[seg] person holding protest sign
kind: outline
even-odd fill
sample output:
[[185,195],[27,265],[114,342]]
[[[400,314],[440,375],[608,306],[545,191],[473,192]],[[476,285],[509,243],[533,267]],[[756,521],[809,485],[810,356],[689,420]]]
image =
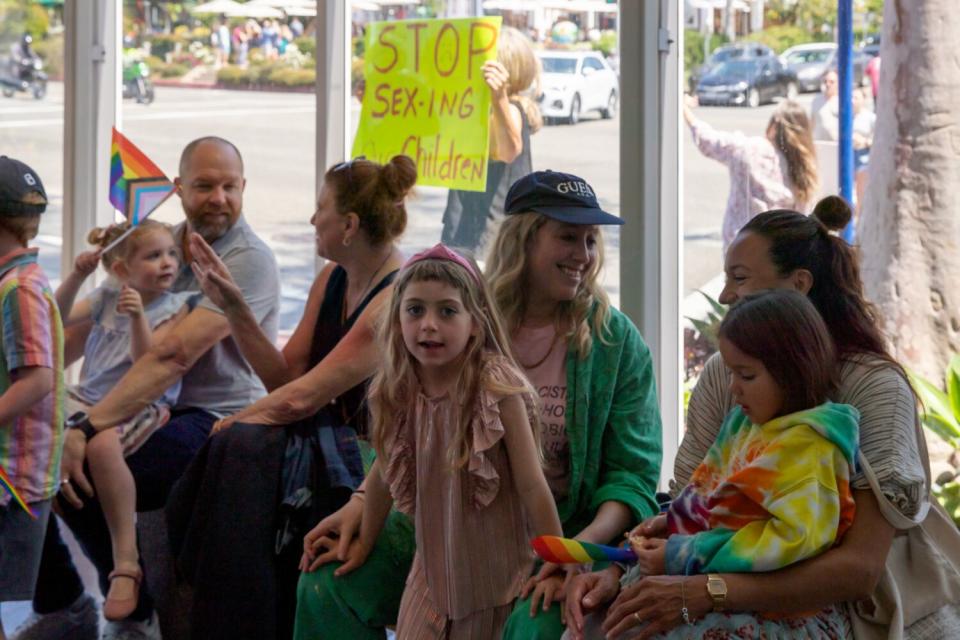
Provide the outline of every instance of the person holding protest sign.
[[497,60],[486,62],[483,67],[484,78],[492,94],[492,113],[490,121],[490,154],[487,169],[487,190],[479,192],[450,189],[443,218],[442,243],[473,254],[480,250],[491,224],[503,215],[505,197],[508,189],[516,180],[532,171],[530,136],[542,127],[542,118],[537,105],[525,92],[538,90],[540,66],[529,40],[519,31],[511,27],[502,27],[499,36]]
[[[540,396],[545,474],[556,503],[564,534],[589,542],[611,543],[632,525],[656,513],[655,491],[660,469],[661,427],[650,353],[635,326],[610,304],[598,280],[604,258],[600,225],[622,224],[622,220],[601,210],[591,187],[577,176],[547,171],[527,175],[510,189],[505,204],[506,216],[494,240],[486,270],[492,294],[506,321],[514,354]],[[400,597],[413,556],[413,533],[396,527],[383,531],[363,565],[345,575],[340,569],[362,520],[364,494],[358,493],[344,508],[320,522],[304,539],[304,568],[298,592],[296,639],[381,640],[385,625],[396,623]],[[560,638],[564,630],[559,602],[564,596],[564,580],[556,565],[546,565],[529,579],[507,622],[503,638]]]

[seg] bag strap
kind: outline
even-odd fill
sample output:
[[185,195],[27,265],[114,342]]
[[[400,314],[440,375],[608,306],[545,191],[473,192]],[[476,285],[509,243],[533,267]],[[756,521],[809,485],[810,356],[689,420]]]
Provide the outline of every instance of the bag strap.
[[917,515],[913,519],[903,515],[884,493],[881,488],[877,477],[866,457],[858,448],[857,459],[875,495],[882,514],[888,522],[898,529],[909,529],[923,522],[926,518],[931,506],[931,501],[936,499],[930,495],[931,483],[931,473],[929,463],[929,456],[926,445],[925,437],[920,422],[918,415],[915,419],[916,435],[918,443],[918,449],[924,469],[926,478],[926,486],[928,499],[924,501]]

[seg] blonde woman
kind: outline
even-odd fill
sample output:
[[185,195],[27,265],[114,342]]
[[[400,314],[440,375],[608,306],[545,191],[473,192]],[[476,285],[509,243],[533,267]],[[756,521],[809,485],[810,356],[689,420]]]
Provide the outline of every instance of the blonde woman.
[[511,184],[532,171],[530,136],[542,127],[542,118],[538,107],[528,94],[538,92],[540,67],[529,39],[516,29],[509,27],[502,27],[498,44],[498,60],[486,62],[483,68],[485,80],[491,91],[492,109],[490,124],[490,144],[486,191],[481,192],[450,190],[443,218],[442,242],[472,254],[476,254],[492,230],[490,226],[503,215],[505,196]]
[[[613,543],[633,524],[657,512],[655,493],[661,461],[661,427],[650,353],[633,323],[610,305],[599,281],[603,260],[601,225],[620,224],[624,221],[601,210],[591,186],[576,176],[550,171],[528,174],[510,189],[505,205],[506,214],[487,260],[487,277],[494,300],[504,316],[512,353],[541,398],[541,439],[546,477],[565,535],[592,542]],[[361,492],[342,509],[320,523],[305,539],[304,572],[299,585],[296,639],[384,639],[383,626],[396,622],[400,597],[413,554],[413,533],[392,514],[362,567],[346,575],[335,562],[348,559],[349,542],[360,529],[364,500]],[[504,627],[503,638],[559,639],[564,630],[559,603],[564,598],[564,576],[548,565],[528,580]]]
[[690,128],[694,141],[701,153],[726,165],[730,176],[730,187],[722,227],[723,248],[725,252],[739,230],[756,215],[766,210],[782,208],[806,212],[818,187],[819,179],[810,121],[804,109],[793,101],[782,101],[772,115],[764,136],[746,136],[739,132],[733,133],[718,131],[695,116],[693,109],[697,104],[696,98],[688,96],[684,106],[684,117]]

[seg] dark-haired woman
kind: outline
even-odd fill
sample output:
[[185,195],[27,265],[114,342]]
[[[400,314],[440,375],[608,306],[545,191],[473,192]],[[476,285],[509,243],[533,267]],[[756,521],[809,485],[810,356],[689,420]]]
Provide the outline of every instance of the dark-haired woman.
[[242,352],[271,393],[248,408],[217,423],[214,437],[198,456],[171,497],[168,516],[182,569],[194,587],[192,630],[194,638],[291,638],[302,537],[316,520],[342,506],[364,477],[358,438],[366,435],[365,383],[380,363],[373,328],[380,308],[389,301],[393,279],[403,260],[395,242],[407,226],[404,200],[416,182],[416,167],[410,159],[399,155],[383,166],[363,159],[338,164],[327,171],[313,218],[318,255],[329,260],[311,288],[302,320],[282,352],[256,327],[253,316],[222,263],[198,236],[191,243],[195,271],[206,294],[223,310]]
[[[832,232],[843,228],[850,219],[850,208],[838,197],[828,197],[819,203],[810,217],[790,210],[773,210],[756,216],[742,228],[726,253],[725,268],[727,281],[720,300],[729,305],[751,292],[769,288],[791,288],[806,294],[822,316],[834,341],[838,357],[837,386],[831,396],[832,401],[853,405],[860,413],[860,448],[878,476],[881,488],[906,517],[919,521],[929,494],[925,464],[915,430],[916,400],[904,371],[889,355],[873,307],[864,297],[858,262],[853,249]],[[795,638],[798,624],[804,627],[801,637],[811,637],[807,630],[839,611],[843,614],[844,637],[853,637],[846,603],[871,598],[882,572],[896,529],[883,516],[862,472],[851,481],[857,509],[853,524],[837,546],[816,557],[767,574],[722,574],[714,576],[654,576],[621,587],[619,568],[577,576],[567,594],[567,621],[572,637],[580,637],[584,612],[606,609],[603,628],[615,637],[648,638],[684,624],[682,609],[705,632],[708,626],[714,638],[752,637],[763,629],[768,637]],[[690,400],[685,435],[675,462],[674,494],[687,485],[694,470],[716,438],[724,417],[735,404],[729,389],[729,373],[717,355],[708,361]],[[944,607],[907,629],[907,638],[960,637],[960,620],[954,607]],[[646,521],[637,533],[649,536],[663,535],[663,518]],[[754,612],[778,612],[789,616],[770,617]]]

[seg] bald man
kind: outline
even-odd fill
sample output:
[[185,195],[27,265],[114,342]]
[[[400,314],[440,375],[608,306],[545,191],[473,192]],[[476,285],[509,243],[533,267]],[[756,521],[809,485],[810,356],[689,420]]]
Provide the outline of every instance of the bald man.
[[[69,419],[62,466],[62,488],[58,501],[63,517],[99,572],[101,590],[107,591],[112,562],[109,532],[84,467],[86,443],[101,430],[110,428],[135,415],[182,377],[182,390],[171,420],[126,460],[136,482],[138,512],[163,508],[172,487],[206,439],[216,419],[238,412],[267,393],[230,334],[229,323],[218,307],[203,296],[187,316],[132,367],[116,386],[87,413],[76,414]],[[223,260],[264,331],[272,339],[276,338],[279,309],[279,275],[273,253],[245,222],[242,212],[245,183],[242,157],[234,145],[222,138],[206,137],[191,142],[184,149],[175,183],[186,219],[174,231],[183,259],[173,291],[201,290],[190,267],[189,234],[195,232],[204,238]],[[32,615],[14,639],[60,638],[97,639],[97,611],[93,598],[85,592],[53,518],[47,532]],[[108,622],[102,638],[161,638],[152,602],[143,583],[135,611],[126,621]]]

